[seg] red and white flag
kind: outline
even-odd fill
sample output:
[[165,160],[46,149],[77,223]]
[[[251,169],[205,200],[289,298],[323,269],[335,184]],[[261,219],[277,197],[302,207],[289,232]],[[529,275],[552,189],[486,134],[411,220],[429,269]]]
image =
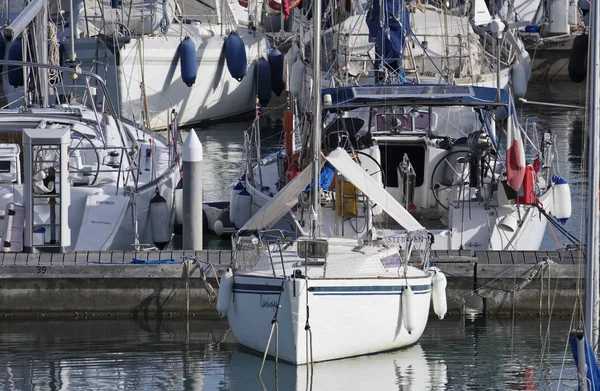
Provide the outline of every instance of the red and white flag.
[[507,145],[506,160],[507,184],[513,189],[518,192],[521,187],[524,179],[526,163],[525,158],[525,151],[520,132],[513,119],[510,115],[507,125]]

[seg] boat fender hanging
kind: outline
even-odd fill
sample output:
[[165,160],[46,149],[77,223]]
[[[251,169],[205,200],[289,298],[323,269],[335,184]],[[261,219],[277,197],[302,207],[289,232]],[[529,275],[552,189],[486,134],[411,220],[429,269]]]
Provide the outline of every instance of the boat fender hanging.
[[189,87],[190,87],[195,83],[197,75],[197,55],[195,45],[190,37],[186,37],[179,45],[179,53],[181,73],[181,77],[184,83]]
[[243,7],[244,8],[248,8],[248,0],[238,0],[239,5]]
[[271,87],[273,92],[279,97],[285,88],[285,84],[283,80],[284,57],[280,50],[274,48],[269,54],[268,58],[271,74]]
[[586,79],[587,71],[588,40],[588,34],[581,34],[573,39],[571,52],[570,53],[568,67],[568,74],[571,81],[579,83],[584,81]]
[[572,209],[570,188],[568,183],[561,177],[557,175],[553,175],[552,180],[553,184],[552,189],[552,197],[551,214],[555,217],[564,225],[571,215],[571,209]]
[[[20,87],[24,85],[23,67],[19,66],[11,66],[9,65],[7,69],[8,73],[8,81],[11,86],[15,87]],[[22,48],[23,43],[21,39],[17,39],[12,42],[9,48],[8,53],[8,60],[13,61],[23,61]]]
[[290,81],[290,90],[291,94],[297,97],[301,95],[303,87],[304,79],[304,65],[301,59],[299,57],[293,65],[291,70]]
[[260,58],[259,62],[258,60],[255,82],[257,94],[259,102],[262,106],[267,106],[271,98],[271,72],[270,68],[269,63],[265,58]]
[[157,189],[155,196],[151,199],[149,208],[152,239],[153,243],[161,250],[167,246],[170,240],[171,235],[170,224],[169,225],[170,218],[169,207],[166,199],[160,195]]
[[239,181],[233,188],[230,195],[229,219],[233,225],[234,223],[235,225],[235,216],[236,206],[237,200],[241,191],[245,189],[241,181]]
[[447,311],[447,301],[446,294],[447,280],[444,274],[438,268],[434,268],[434,274],[432,278],[432,298],[434,313],[440,318],[438,319],[443,319]]
[[218,313],[220,317],[226,316],[229,310],[232,299],[234,278],[232,271],[229,267],[221,277],[220,281],[216,307]]
[[516,98],[520,98],[524,97],[527,89],[527,72],[524,65],[520,63],[516,63],[512,66],[511,73],[511,81],[513,90],[513,94]]
[[232,224],[230,220],[229,211],[227,210],[223,210],[219,215],[215,222],[214,221],[213,230],[217,235],[221,236],[224,232],[224,228],[227,227],[231,228]]
[[531,78],[531,59],[529,53],[525,50],[520,54],[518,55],[517,60],[518,63],[523,65],[526,74],[526,78],[527,82],[529,82]]
[[299,53],[300,49],[299,48],[296,44],[291,44],[293,45],[289,48],[284,57],[284,62],[287,63],[287,64],[290,69],[298,58]]
[[287,52],[284,57],[284,82],[289,90],[289,85],[291,77],[291,72],[292,68],[298,57],[299,49],[294,43]]
[[244,42],[236,32],[231,32],[225,40],[225,53],[226,63],[231,77],[240,82],[247,74],[247,56]]
[[404,288],[402,292],[402,310],[402,319],[403,327],[407,330],[410,335],[415,328],[415,316],[414,318],[415,304],[414,306],[415,297],[414,293],[411,287],[407,284]]
[[239,194],[236,204],[235,215],[235,227],[239,229],[249,220],[252,214],[252,197],[249,192],[244,188]]

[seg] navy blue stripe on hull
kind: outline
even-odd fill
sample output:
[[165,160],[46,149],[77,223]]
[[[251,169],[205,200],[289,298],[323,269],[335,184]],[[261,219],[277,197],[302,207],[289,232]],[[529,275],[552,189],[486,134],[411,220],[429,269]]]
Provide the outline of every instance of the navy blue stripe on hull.
[[[402,292],[379,293],[381,292],[359,292],[353,293],[347,292],[349,293],[314,293],[315,296],[401,296]],[[430,291],[421,291],[419,292],[413,292],[417,295],[430,293]]]
[[269,294],[278,295],[282,290],[282,285],[268,285],[264,284],[260,285],[253,284],[233,283],[233,292],[236,293],[261,294]]
[[[351,295],[401,295],[405,287],[403,286],[395,285],[393,286],[317,286],[309,287],[309,292],[319,296],[332,295],[330,296]],[[237,293],[260,294],[279,294],[282,290],[282,286],[278,285],[272,285],[260,284],[262,285],[250,284],[234,283],[233,288],[233,292]],[[414,294],[427,294],[431,292],[431,285],[410,285]]]

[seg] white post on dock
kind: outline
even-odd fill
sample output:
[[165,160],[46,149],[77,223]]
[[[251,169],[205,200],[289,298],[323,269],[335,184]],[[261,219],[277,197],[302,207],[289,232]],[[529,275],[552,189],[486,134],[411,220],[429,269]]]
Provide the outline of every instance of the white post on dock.
[[194,129],[191,129],[183,145],[182,157],[183,163],[183,250],[203,250],[203,218],[202,169],[202,162],[203,158],[202,145]]

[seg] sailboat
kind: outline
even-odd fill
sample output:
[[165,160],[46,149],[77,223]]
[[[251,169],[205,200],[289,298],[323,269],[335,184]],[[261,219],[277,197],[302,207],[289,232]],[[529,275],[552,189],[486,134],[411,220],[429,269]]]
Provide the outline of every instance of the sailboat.
[[[403,84],[382,81],[375,83],[373,77],[363,76],[359,81],[346,76],[351,59],[342,57],[331,62],[342,68],[337,75],[333,70],[328,80],[336,80],[341,86],[329,88],[323,93],[332,102],[327,114],[322,150],[331,151],[338,145],[330,141],[337,138],[351,155],[356,155],[361,166],[434,235],[433,250],[538,250],[543,239],[548,212],[561,219],[570,217],[570,190],[562,178],[554,177],[553,134],[546,131],[540,143],[527,145],[537,153],[522,159],[521,167],[528,172],[522,189],[520,183],[507,187],[509,172],[500,142],[502,130],[521,139],[526,132],[519,124],[512,98],[498,87],[504,85],[497,74],[496,88],[438,83],[436,78],[416,85],[406,80]],[[290,74],[289,108],[284,115],[285,150],[263,157],[258,142],[251,142],[260,138],[259,126],[254,126],[247,148],[249,158],[245,174],[232,191],[229,219],[238,228],[255,228],[275,227],[305,236],[308,216],[306,202],[278,223],[266,218],[255,225],[246,225],[247,220],[270,200],[304,165],[307,128],[299,115],[294,117],[310,99],[300,99],[302,88],[297,88],[297,59]],[[322,200],[325,232],[358,238],[381,238],[402,237],[406,232],[378,208],[373,211],[357,196],[349,208],[340,211],[333,193],[340,193],[336,182],[327,188]],[[410,53],[410,29],[407,23],[394,31],[406,45],[406,51],[396,48],[396,54],[378,50],[381,68],[400,77],[406,64],[394,56]],[[483,8],[476,22],[481,25],[498,22]],[[346,27],[359,24],[360,19],[349,19],[342,24]],[[387,8],[408,18],[408,9]],[[304,87],[313,82],[312,77],[303,77]],[[339,35],[343,40],[343,30],[334,31],[328,37]],[[291,48],[291,61],[300,49]],[[363,109],[359,107],[362,100],[369,101]],[[528,197],[518,196],[518,191],[527,192]],[[486,163],[476,164],[478,158],[484,158]],[[343,224],[335,218],[341,212]],[[525,144],[521,142],[520,151],[524,153]],[[391,45],[387,40],[379,46]],[[486,6],[476,2],[476,8]]]
[[[396,201],[392,198],[340,147],[324,158],[320,152],[322,118],[315,114],[312,121],[312,157],[310,165],[291,181],[252,218],[260,220],[266,215],[283,214],[289,210],[291,198],[297,199],[299,191],[310,185],[314,191],[320,188],[320,171],[323,158],[370,198],[383,199],[381,206],[410,231],[410,236],[401,250],[390,242],[369,241],[322,235],[319,192],[311,191],[311,227],[309,236],[296,239],[287,237],[281,230],[253,231],[240,231],[232,237],[234,257],[232,267],[222,276],[216,309],[221,316],[226,316],[235,338],[245,347],[296,365],[339,359],[390,350],[412,345],[420,338],[427,324],[432,296],[436,313],[443,318],[446,312],[445,278],[439,270],[429,268],[429,235],[417,221]],[[321,113],[321,82],[317,76],[314,88],[314,113]],[[314,41],[315,69],[320,69],[320,39]],[[321,16],[314,14],[314,36],[320,37]],[[320,10],[321,0],[316,0],[313,6]],[[413,255],[415,263],[409,264]]]
[[600,265],[599,261],[600,231],[600,196],[598,189],[600,182],[599,152],[600,145],[600,51],[597,46],[600,41],[600,8],[597,2],[590,2],[589,22],[590,26],[589,36],[590,40],[588,62],[588,143],[587,147],[588,159],[587,169],[588,177],[587,210],[586,216],[585,257],[586,262],[585,275],[585,304],[579,312],[579,328],[571,331],[569,340],[578,370],[580,390],[600,390],[600,368],[596,360],[599,327],[600,321],[599,283]]
[[[22,47],[22,52],[33,53],[33,62],[0,60],[9,79],[20,79],[21,85],[37,87],[32,91],[25,92],[20,109],[0,108],[0,215],[4,229],[2,234],[3,252],[65,252],[71,250],[131,250],[154,245],[163,249],[171,239],[174,215],[174,190],[180,178],[177,142],[177,121],[173,122],[167,138],[153,133],[145,128],[119,118],[110,98],[106,83],[98,75],[78,69],[48,64],[47,30],[46,25],[47,0],[35,0],[8,26],[15,39],[27,29],[31,40],[16,40]],[[80,86],[69,84],[74,74],[85,82]],[[50,51],[58,52],[57,46],[50,45]],[[97,97],[99,104],[89,103]]]
[[[166,0],[125,1],[107,0],[75,0],[73,13],[64,8],[54,19],[56,36],[61,48],[61,64],[78,63],[83,70],[92,71],[107,80],[108,90],[118,115],[131,121],[143,122],[151,130],[164,130],[168,127],[173,109],[179,113],[179,123],[183,125],[207,121],[221,120],[250,113],[254,110],[258,75],[256,65],[260,58],[268,56],[268,43],[266,34],[246,26],[239,25],[229,3],[225,0],[194,1]],[[22,95],[22,86],[4,82],[4,93],[10,103]],[[21,56],[14,56],[8,44],[7,56],[12,60],[22,60]],[[73,39],[76,52],[67,51]]]
[[[484,0],[474,1],[469,12],[460,12],[458,8],[448,9],[445,4],[425,3],[415,1],[404,3],[393,0],[383,1],[379,0],[371,2],[356,2],[351,11],[344,9],[343,5],[332,6],[333,11],[327,17],[330,27],[323,32],[323,44],[333,55],[323,56],[324,60],[322,71],[325,87],[336,87],[342,85],[365,85],[410,82],[432,84],[444,83],[492,87],[498,84],[506,90],[511,83],[515,96],[520,97],[525,93],[530,71],[530,58],[513,26],[503,24],[499,29],[506,30],[501,39],[489,35],[489,24],[499,22],[499,18],[492,18]],[[309,106],[312,72],[310,45],[311,33],[300,34],[300,42],[294,43],[287,56],[291,72],[291,88],[300,111]],[[298,19],[309,19],[309,13]],[[300,72],[301,64],[304,68],[304,75]],[[382,66],[384,61],[393,66]]]

